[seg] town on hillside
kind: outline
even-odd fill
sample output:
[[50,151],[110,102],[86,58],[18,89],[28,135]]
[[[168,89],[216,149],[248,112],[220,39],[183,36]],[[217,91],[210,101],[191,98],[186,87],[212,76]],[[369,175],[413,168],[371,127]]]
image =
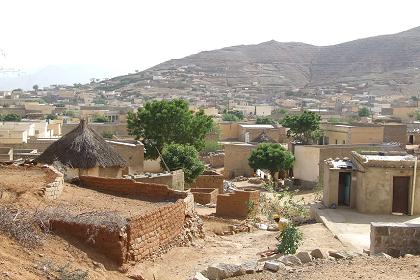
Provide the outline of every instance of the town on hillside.
[[[10,47],[14,41],[21,42],[11,52],[11,58],[34,67],[48,59],[60,61],[95,58],[115,69],[119,60],[128,68],[142,59],[138,69],[151,63],[147,57],[175,58],[149,68],[110,78],[82,77],[88,66],[76,68],[77,80],[71,70],[52,67],[52,71],[28,75],[10,66],[8,53],[0,48],[0,280],[204,280],[361,279],[402,280],[420,280],[420,26],[402,32],[343,42],[337,41],[364,33],[351,33],[350,28],[334,31],[332,26],[350,22],[343,17],[340,23],[333,15],[353,15],[352,26],[364,21],[364,12],[368,11],[377,33],[382,31],[377,6],[351,4],[342,9],[313,9],[300,4],[298,9],[288,9],[287,1],[281,2],[281,13],[269,17],[277,1],[264,1],[264,7],[254,4],[252,11],[246,9],[250,1],[224,1],[185,9],[185,1],[155,6],[154,1],[91,1],[82,4],[71,1],[41,1],[22,5],[5,2],[0,24],[7,22],[6,33],[0,32],[0,43]],[[240,45],[204,51],[181,58],[179,50],[189,52],[199,47],[203,50],[222,44],[216,40],[249,41],[265,38],[265,33],[286,36],[284,43],[273,40],[253,45]],[[307,38],[324,37],[326,43],[317,45],[295,42],[286,33],[298,34],[304,28]],[[216,42],[202,49],[203,34]],[[404,26],[402,17],[391,20],[395,28]],[[420,9],[405,3],[407,14]],[[291,15],[294,20],[281,24],[280,19]],[[324,18],[328,20],[328,28],[317,25]],[[248,37],[235,37],[234,29]],[[210,34],[207,20],[216,35]],[[297,19],[305,25],[299,29]]]

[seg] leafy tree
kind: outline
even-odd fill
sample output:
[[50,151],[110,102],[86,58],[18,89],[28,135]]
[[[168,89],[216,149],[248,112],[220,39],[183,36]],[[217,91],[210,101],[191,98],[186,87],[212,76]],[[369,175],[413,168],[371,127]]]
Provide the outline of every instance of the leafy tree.
[[157,159],[165,144],[187,144],[193,146],[200,152],[205,144],[205,136],[214,128],[214,123],[211,117],[206,116],[202,110],[195,113],[191,112],[188,108],[188,103],[180,99],[175,99],[170,101],[164,100],[147,102],[143,108],[139,108],[137,112],[128,114],[128,128],[129,134],[135,136],[136,140],[141,139],[145,146],[145,158],[150,159]]
[[298,248],[301,243],[303,237],[302,234],[297,227],[296,227],[291,223],[289,223],[283,230],[280,235],[280,242],[277,246],[279,252],[283,254],[295,254]]
[[256,124],[270,124],[274,125],[278,123],[274,120],[268,117],[257,117]]
[[34,85],[32,86],[34,87],[32,87],[34,91],[38,91],[39,90],[39,86],[36,84]]
[[183,169],[185,182],[189,184],[193,182],[197,176],[199,176],[204,170],[204,165],[199,159],[197,150],[193,146],[189,145],[173,144],[169,144],[164,147],[162,151],[162,159],[161,164],[162,168],[166,168],[166,166],[172,171],[180,169]]
[[244,117],[244,113],[241,111],[235,110],[231,110],[226,113],[231,114],[232,114],[236,116],[239,120],[242,120]]
[[10,122],[19,122],[21,121],[21,117],[19,115],[12,113],[11,114],[7,114],[3,116],[0,115],[0,119],[1,121]]
[[315,139],[318,139],[321,133],[320,128],[320,116],[313,112],[305,111],[299,115],[286,116],[282,121],[282,125],[290,129],[287,131],[288,136],[291,136],[294,140],[299,142],[303,144],[309,144],[313,143]]
[[274,180],[276,173],[280,171],[287,171],[293,167],[294,160],[294,156],[282,146],[276,143],[262,143],[256,149],[252,151],[251,155],[248,161],[251,168],[256,169],[268,170],[273,180]]
[[92,122],[97,123],[104,123],[108,122],[108,118],[105,116],[100,115],[96,115],[95,117],[94,115]]
[[222,115],[222,120],[224,121],[228,121],[235,122],[239,121],[239,119],[236,115],[228,113],[226,113]]
[[363,107],[359,109],[358,114],[359,117],[368,117],[370,116],[370,112],[368,108],[367,107]]
[[57,115],[53,114],[48,114],[46,117],[46,119],[53,120],[57,119]]

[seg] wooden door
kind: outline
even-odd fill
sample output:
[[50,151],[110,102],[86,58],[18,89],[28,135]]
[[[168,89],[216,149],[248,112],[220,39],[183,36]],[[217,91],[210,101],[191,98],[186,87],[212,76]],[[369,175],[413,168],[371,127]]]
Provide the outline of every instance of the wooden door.
[[409,188],[410,176],[397,176],[393,178],[393,189],[392,212],[397,213],[409,214],[408,213],[409,190]]

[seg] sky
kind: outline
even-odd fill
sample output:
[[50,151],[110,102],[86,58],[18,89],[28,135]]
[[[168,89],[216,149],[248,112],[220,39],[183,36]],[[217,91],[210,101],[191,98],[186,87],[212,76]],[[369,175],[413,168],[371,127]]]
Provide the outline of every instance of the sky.
[[270,40],[283,41],[296,41],[319,45],[329,45],[371,36],[400,32],[420,25],[420,0],[400,0],[396,1],[380,0],[203,0],[39,0],[0,0],[0,50],[0,67],[11,67],[25,70],[38,69],[50,65],[71,64],[92,65],[110,70],[112,75],[142,70],[172,58],[179,58],[202,51],[243,44],[255,44]]

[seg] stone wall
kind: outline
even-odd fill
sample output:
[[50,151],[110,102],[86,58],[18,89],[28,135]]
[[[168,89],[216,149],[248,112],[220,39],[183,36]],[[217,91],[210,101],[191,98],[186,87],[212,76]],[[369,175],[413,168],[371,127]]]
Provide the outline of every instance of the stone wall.
[[420,224],[394,223],[371,223],[370,244],[370,250],[371,254],[376,254],[382,252],[394,257],[399,257],[405,254],[420,254]]
[[48,199],[57,199],[61,194],[63,190],[64,186],[64,175],[54,168],[50,166],[45,165],[44,168],[47,168],[46,172],[53,173],[53,177],[55,177],[53,181],[48,183],[45,187],[40,190],[40,194],[44,197]]
[[224,179],[223,175],[214,171],[204,171],[202,175],[198,176],[195,181],[191,184],[191,188],[197,188],[214,189],[218,189],[219,194],[224,192],[224,188],[223,183]]
[[259,191],[253,190],[238,190],[233,193],[221,194],[217,195],[216,216],[236,218],[246,218],[250,214],[258,209],[259,205]]

